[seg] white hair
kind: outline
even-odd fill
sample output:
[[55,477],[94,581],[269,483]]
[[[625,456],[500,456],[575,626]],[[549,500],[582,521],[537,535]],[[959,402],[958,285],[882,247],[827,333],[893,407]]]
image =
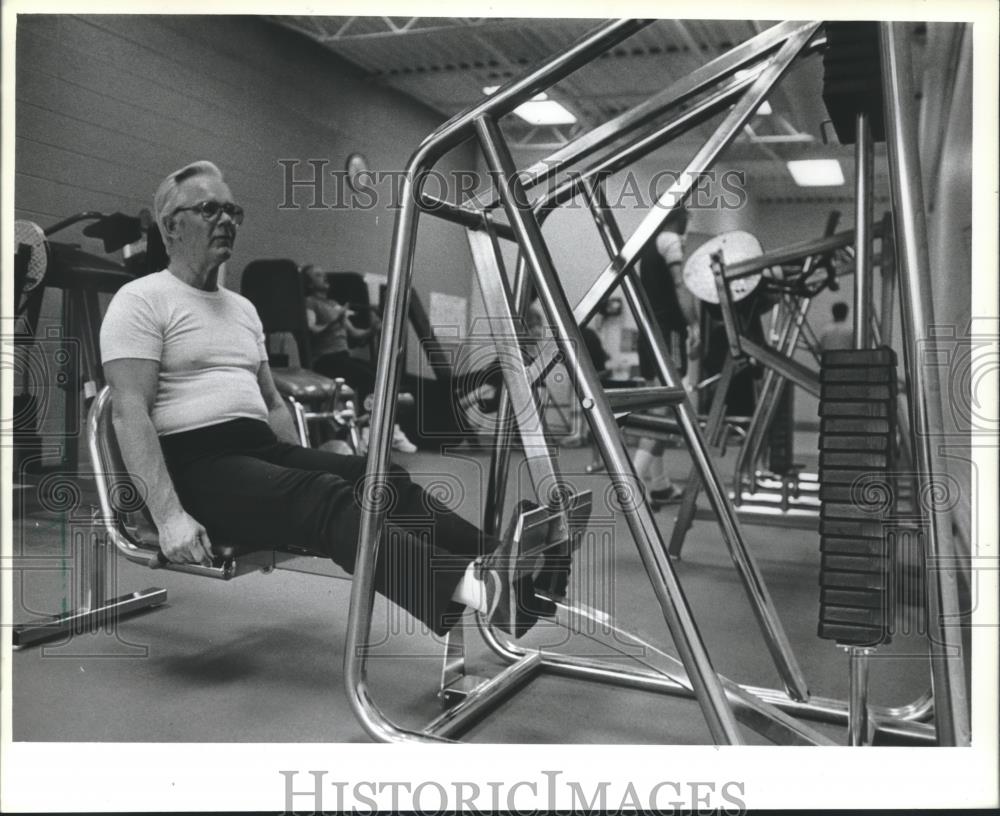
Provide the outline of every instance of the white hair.
[[165,245],[169,250],[169,242],[165,225],[165,221],[175,207],[178,199],[180,184],[189,179],[202,176],[213,177],[223,182],[223,177],[219,168],[212,162],[205,160],[200,160],[187,165],[169,174],[160,184],[155,194],[153,202],[153,213]]

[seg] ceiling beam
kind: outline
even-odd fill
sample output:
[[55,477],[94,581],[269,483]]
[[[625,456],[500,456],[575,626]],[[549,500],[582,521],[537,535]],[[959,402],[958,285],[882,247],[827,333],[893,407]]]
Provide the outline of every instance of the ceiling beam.
[[[501,28],[508,29],[514,26],[529,26],[533,29],[544,28],[564,28],[567,22],[586,22],[596,24],[599,20],[578,21],[555,18],[533,18],[527,23],[520,19],[495,17],[452,17],[448,18],[416,17],[406,18],[407,22],[401,25],[388,17],[366,17],[369,22],[381,19],[385,25],[384,30],[353,33],[348,31],[358,17],[315,17],[310,19],[325,20],[336,26],[336,30],[325,30],[317,36],[295,22],[295,18],[271,15],[267,18],[286,27],[292,28],[324,43],[407,37],[413,37],[457,29],[475,28],[480,29]],[[434,23],[421,26],[416,25],[421,20],[434,20]]]

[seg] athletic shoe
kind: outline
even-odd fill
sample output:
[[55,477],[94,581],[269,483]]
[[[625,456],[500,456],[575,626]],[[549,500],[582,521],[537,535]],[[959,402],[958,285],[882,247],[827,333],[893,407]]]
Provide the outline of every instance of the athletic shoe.
[[476,575],[486,584],[488,613],[487,618],[490,624],[516,637],[521,637],[533,627],[540,614],[549,614],[549,606],[535,595],[534,577],[533,572],[534,566],[515,562],[511,555],[518,520],[525,511],[537,508],[536,504],[523,500],[517,506],[510,527],[497,549],[476,560]]
[[405,434],[399,426],[395,425],[393,430],[392,447],[394,450],[405,453],[415,453],[418,449],[416,445],[407,438]]

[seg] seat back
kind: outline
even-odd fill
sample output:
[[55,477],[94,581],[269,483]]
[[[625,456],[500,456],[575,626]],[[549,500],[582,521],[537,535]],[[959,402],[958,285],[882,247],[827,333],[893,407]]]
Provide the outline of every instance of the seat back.
[[[266,336],[278,333],[288,333],[294,338],[299,354],[301,365],[308,369],[312,363],[309,335],[305,312],[305,293],[298,266],[292,260],[280,259],[276,260],[256,260],[247,265],[243,273],[241,288],[242,294],[252,302],[258,313]],[[279,361],[273,360],[272,366]]]
[[112,422],[111,389],[106,385],[93,401],[88,415],[87,438],[104,527],[109,537],[118,550],[130,560],[140,564],[227,580],[239,574],[272,566],[266,560],[241,557],[237,566],[233,546],[213,542],[217,560],[210,566],[191,564],[172,564],[166,561],[159,549],[157,529],[145,501],[146,491],[135,484],[124,462]]
[[[87,430],[89,450],[105,528],[121,550],[137,549],[145,552],[147,562],[150,553],[155,554],[158,547],[156,528],[145,502],[145,491],[137,488],[124,463],[112,422],[110,388],[106,386],[99,393],[90,407]],[[125,552],[131,557],[135,553]]]

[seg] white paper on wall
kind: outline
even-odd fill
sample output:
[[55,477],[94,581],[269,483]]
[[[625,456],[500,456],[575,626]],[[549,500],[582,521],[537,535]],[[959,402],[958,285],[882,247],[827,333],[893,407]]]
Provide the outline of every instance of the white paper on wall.
[[468,298],[432,291],[430,295],[429,318],[432,328],[436,335],[443,336],[462,337],[466,332],[468,317]]

